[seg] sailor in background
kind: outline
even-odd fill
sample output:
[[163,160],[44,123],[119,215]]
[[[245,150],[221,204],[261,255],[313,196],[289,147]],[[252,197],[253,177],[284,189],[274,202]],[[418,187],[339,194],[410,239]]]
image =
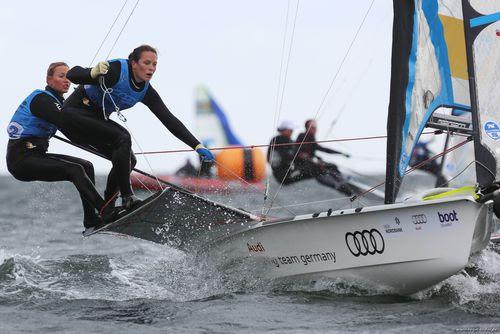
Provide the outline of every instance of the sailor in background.
[[409,165],[412,167],[418,166],[419,164],[423,164],[417,168],[435,175],[437,179],[437,186],[442,187],[447,187],[448,183],[441,170],[441,166],[438,164],[436,160],[428,161],[434,155],[431,151],[427,146],[430,142],[419,141],[415,146]]
[[273,175],[278,182],[287,185],[301,180],[304,178],[300,171],[296,170],[293,160],[296,152],[296,146],[291,138],[294,126],[292,122],[285,120],[280,123],[277,129],[279,134],[271,139],[267,155],[267,161],[270,163]]
[[60,154],[47,153],[50,138],[54,135],[61,124],[60,112],[64,100],[63,94],[67,92],[70,86],[70,81],[65,77],[69,67],[63,62],[56,62],[49,65],[46,79],[47,85],[44,90],[36,89],[23,101],[14,114],[7,128],[9,139],[7,150],[7,167],[10,173],[17,179],[21,181],[44,181],[48,182],[63,181],[70,181],[75,185],[80,194],[84,211],[84,226],[87,228],[99,225],[101,221],[95,210],[101,210],[104,205],[104,201],[95,188],[94,183],[94,169],[91,162],[74,157]]
[[297,143],[303,143],[300,147],[299,152],[297,156],[296,163],[297,168],[301,171],[303,177],[313,177],[322,184],[333,188],[349,196],[353,195],[353,190],[342,175],[335,164],[324,162],[320,157],[316,155],[316,151],[320,151],[331,154],[341,154],[349,159],[350,155],[319,145],[316,141],[317,124],[315,120],[311,119],[305,122],[305,131],[298,136],[296,140]]
[[[64,125],[61,130],[70,140],[78,144],[90,146],[110,158],[113,166],[108,176],[105,194],[105,200],[114,206],[113,199],[119,189],[122,199],[122,204],[126,209],[131,209],[141,202],[133,193],[130,184],[130,173],[136,162],[135,158],[131,149],[131,137],[128,131],[117,123],[108,118],[114,112],[119,112],[130,108],[139,102],[145,104],[172,134],[192,148],[206,161],[212,161],[214,157],[169,110],[150,82],[156,70],[157,62],[157,51],[149,45],[141,45],[133,50],[127,59],[118,59],[107,61],[102,61],[92,68],[74,67],[68,72],[68,77],[72,82],[80,85],[64,103],[63,112]],[[151,134],[159,139],[158,134]]]

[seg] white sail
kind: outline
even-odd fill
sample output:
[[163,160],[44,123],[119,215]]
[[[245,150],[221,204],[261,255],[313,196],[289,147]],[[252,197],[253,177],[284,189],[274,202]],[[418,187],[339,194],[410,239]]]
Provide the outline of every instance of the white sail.
[[195,91],[196,99],[196,134],[203,144],[208,147],[222,147],[230,145],[242,145],[241,141],[236,136],[233,132],[230,126],[226,116],[209,92],[207,88],[203,86],[198,86]]
[[[397,41],[393,46],[391,100],[389,108],[388,131],[390,138],[388,146],[386,202],[391,203],[395,201],[403,177],[408,167],[414,149],[424,128],[431,117],[441,113],[445,113],[470,117],[471,101],[463,16],[461,1],[453,0],[428,1],[423,0],[416,1],[396,5],[395,19],[398,27],[394,32],[393,39]],[[448,160],[449,171],[455,172],[465,166],[450,164]],[[454,159],[462,163],[464,159]]]

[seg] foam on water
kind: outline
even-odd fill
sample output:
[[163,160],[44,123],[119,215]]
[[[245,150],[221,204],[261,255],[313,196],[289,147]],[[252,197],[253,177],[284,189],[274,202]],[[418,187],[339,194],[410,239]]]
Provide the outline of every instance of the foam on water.
[[125,258],[115,258],[110,261],[112,270],[111,274],[121,285],[120,293],[122,298],[149,298],[176,301],[184,301],[201,299],[220,293],[220,280],[215,271],[208,267],[201,265],[191,256],[174,249],[162,246],[164,247],[152,247],[147,253],[131,262]]
[[1,248],[0,249],[0,263],[1,265],[4,261],[4,260],[8,258],[8,256],[5,250]]
[[485,300],[492,298],[500,299],[500,255],[492,244],[488,248],[472,257],[470,262],[466,268],[459,273],[436,285],[424,291],[415,294],[411,297],[421,300],[429,299],[434,297],[445,296],[455,305],[470,312],[474,312],[478,311],[477,303],[481,304]]
[[0,250],[0,297],[13,298],[17,300],[28,297],[35,298],[51,296],[66,299],[88,299],[114,301],[121,301],[133,299],[148,298],[160,300],[181,301],[196,300],[206,298],[223,293],[220,275],[213,268],[182,252],[165,246],[148,244],[144,244],[139,253],[130,252],[116,255],[73,255],[60,258],[42,259],[44,258],[9,254],[4,250]]

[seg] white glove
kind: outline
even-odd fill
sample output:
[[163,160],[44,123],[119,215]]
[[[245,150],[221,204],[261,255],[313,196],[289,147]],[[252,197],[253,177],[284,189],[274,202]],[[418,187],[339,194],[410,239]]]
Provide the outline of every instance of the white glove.
[[90,76],[94,79],[101,75],[105,75],[108,72],[109,68],[109,63],[106,61],[101,61],[91,69]]

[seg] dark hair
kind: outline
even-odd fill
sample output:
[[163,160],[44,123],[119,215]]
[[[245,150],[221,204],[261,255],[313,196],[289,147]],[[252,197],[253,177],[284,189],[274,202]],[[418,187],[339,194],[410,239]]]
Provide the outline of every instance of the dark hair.
[[305,128],[308,129],[309,129],[309,126],[311,122],[315,121],[315,119],[310,119],[306,120],[305,124]]
[[128,60],[138,62],[141,56],[142,52],[144,52],[149,51],[155,53],[157,56],[157,50],[149,45],[144,45],[146,44],[142,45],[141,45],[133,50],[128,57]]
[[47,70],[47,76],[53,76],[55,69],[60,66],[64,66],[69,67],[65,62],[55,62],[50,64]]

